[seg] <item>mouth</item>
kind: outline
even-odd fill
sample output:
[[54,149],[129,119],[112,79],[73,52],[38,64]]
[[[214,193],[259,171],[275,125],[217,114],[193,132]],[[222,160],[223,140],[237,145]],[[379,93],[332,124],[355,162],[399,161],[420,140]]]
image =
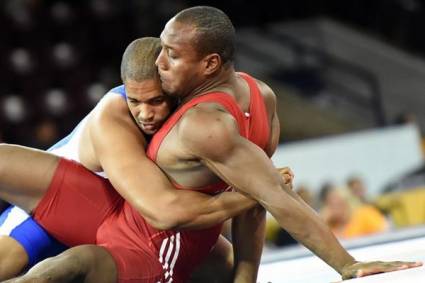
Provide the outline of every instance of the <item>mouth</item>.
[[152,131],[150,130],[155,130],[157,128],[157,124],[155,123],[139,123],[139,125],[140,125],[142,129]]

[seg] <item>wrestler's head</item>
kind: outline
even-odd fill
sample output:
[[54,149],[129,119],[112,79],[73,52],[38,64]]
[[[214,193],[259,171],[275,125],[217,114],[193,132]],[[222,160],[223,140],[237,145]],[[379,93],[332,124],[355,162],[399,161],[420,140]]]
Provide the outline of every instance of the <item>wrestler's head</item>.
[[142,131],[149,135],[154,134],[163,124],[171,112],[175,104],[175,99],[164,94],[162,90],[157,69],[155,65],[155,61],[160,51],[160,40],[157,38],[147,37],[133,41],[126,49],[123,56],[121,66],[121,76],[125,87],[127,98],[127,104],[132,115],[135,121]]
[[156,62],[161,79],[163,90],[167,93],[174,96],[184,97],[199,91],[210,82],[213,78],[218,76],[223,69],[233,65],[235,49],[235,30],[228,16],[220,10],[212,7],[202,6],[198,6],[181,11],[167,23],[160,36],[162,48],[160,53]]

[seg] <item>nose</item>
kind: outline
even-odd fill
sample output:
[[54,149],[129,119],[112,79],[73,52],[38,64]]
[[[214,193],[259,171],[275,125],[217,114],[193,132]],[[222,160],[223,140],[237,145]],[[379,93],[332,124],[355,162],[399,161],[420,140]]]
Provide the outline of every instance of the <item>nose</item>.
[[148,122],[152,121],[154,117],[154,113],[153,108],[149,105],[145,103],[142,103],[139,107],[138,120],[141,122]]
[[165,60],[164,55],[164,48],[162,48],[155,62],[155,66],[156,65],[158,69],[163,70],[166,68]]

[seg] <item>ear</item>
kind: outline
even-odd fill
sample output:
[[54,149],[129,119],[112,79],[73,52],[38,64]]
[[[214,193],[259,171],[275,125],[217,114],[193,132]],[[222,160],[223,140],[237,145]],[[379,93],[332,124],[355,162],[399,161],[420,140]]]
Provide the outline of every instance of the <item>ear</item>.
[[213,54],[208,54],[208,55],[204,57],[204,71],[205,75],[210,75],[217,71],[222,65],[222,63],[220,55],[216,53],[211,53]]

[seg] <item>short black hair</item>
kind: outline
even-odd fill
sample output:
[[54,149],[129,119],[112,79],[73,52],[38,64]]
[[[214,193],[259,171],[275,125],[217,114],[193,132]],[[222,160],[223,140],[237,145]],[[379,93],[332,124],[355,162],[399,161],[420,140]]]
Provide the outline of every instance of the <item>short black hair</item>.
[[155,62],[161,50],[161,44],[159,38],[151,37],[143,37],[135,40],[129,44],[124,53],[122,58],[121,67],[121,78],[123,82],[129,79],[137,81],[141,81],[149,79],[153,79],[158,77],[158,72],[156,67]]
[[198,51],[199,55],[206,55],[212,53],[218,53],[224,65],[228,62],[234,62],[235,50],[235,29],[229,17],[222,10],[208,6],[197,6],[180,11],[175,17],[175,21],[195,26],[198,34],[196,39],[196,43],[195,47]]

